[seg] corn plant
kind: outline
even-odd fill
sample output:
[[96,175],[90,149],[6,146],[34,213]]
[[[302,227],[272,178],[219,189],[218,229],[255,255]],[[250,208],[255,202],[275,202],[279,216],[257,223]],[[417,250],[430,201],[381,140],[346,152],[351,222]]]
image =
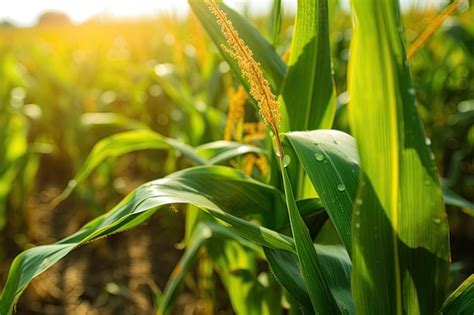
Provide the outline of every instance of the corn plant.
[[[472,276],[447,297],[447,289],[450,258],[449,234],[442,192],[433,159],[416,106],[416,92],[412,83],[398,1],[352,0],[353,33],[348,77],[350,125],[352,135],[331,129],[336,110],[334,81],[332,77],[327,0],[299,0],[288,66],[273,47],[247,20],[223,4],[209,0],[189,3],[240,83],[244,86],[267,128],[267,140],[263,148],[231,141],[220,141],[194,148],[184,143],[149,130],[135,130],[108,137],[97,144],[81,170],[58,200],[65,199],[104,159],[142,149],[165,149],[179,151],[195,165],[140,186],[112,209],[87,224],[75,233],[53,244],[31,248],[18,255],[12,264],[0,301],[0,314],[13,313],[15,303],[30,281],[79,246],[102,237],[136,227],[165,206],[188,203],[213,218],[200,221],[191,228],[186,251],[158,301],[158,313],[169,313],[173,294],[202,247],[206,247],[213,263],[221,268],[221,277],[237,314],[283,314],[283,300],[287,300],[293,314],[471,314],[474,310],[474,280]],[[267,180],[257,180],[230,166],[228,161],[250,152],[268,156],[272,176]],[[340,244],[325,244],[314,241],[324,226],[329,224],[334,228]],[[265,259],[271,271],[270,280],[258,280],[254,259]],[[280,19],[276,3],[274,25]],[[274,280],[282,287],[281,292]]]

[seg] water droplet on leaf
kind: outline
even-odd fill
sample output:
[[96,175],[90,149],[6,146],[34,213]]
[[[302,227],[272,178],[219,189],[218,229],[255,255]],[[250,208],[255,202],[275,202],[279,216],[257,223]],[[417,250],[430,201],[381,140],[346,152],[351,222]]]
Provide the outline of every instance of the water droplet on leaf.
[[289,155],[285,155],[283,158],[282,163],[283,163],[283,167],[287,167],[291,162],[291,157]]
[[432,218],[433,223],[438,224],[442,223],[441,222],[441,219],[439,218],[433,217],[435,218]]
[[338,184],[337,189],[342,192],[342,191],[346,191],[344,190],[346,189],[344,184]]
[[428,146],[432,145],[431,144],[431,139],[427,137],[425,139],[425,144]]
[[324,160],[324,156],[320,153],[317,153],[314,155],[316,160],[318,161],[322,161]]

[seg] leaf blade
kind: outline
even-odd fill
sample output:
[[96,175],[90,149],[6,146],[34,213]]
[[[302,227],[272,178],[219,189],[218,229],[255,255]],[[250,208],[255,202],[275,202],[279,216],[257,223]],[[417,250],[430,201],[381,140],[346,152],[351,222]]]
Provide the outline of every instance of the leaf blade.
[[352,255],[352,240],[351,236],[352,224],[352,210],[358,189],[359,161],[357,149],[355,141],[352,137],[342,132],[334,130],[314,130],[316,131],[296,132],[292,132],[286,134],[298,157],[323,203],[326,210],[338,233],[349,254]]
[[398,1],[370,1],[352,0],[354,30],[351,45],[351,54],[349,78],[349,106],[351,129],[356,139],[361,162],[361,180],[353,217],[353,293],[358,313],[369,314],[389,313],[398,314],[405,312],[417,314],[437,313],[444,295],[449,263],[449,233],[439,183],[430,152],[425,143],[424,131],[415,105],[414,92],[405,55],[405,50],[402,37],[403,31],[400,15]]
[[[143,185],[129,195],[112,210],[90,222],[72,235],[52,245],[39,246],[25,251],[16,257],[13,263],[0,299],[0,314],[10,314],[16,301],[32,279],[47,269],[78,246],[107,235],[118,233],[136,226],[147,219],[156,212],[158,207],[178,203],[189,203],[204,209],[214,216],[229,224],[240,235],[264,246],[290,251],[294,251],[294,244],[290,238],[276,232],[249,222],[241,218],[253,214],[260,214],[264,212],[273,212],[273,200],[282,200],[279,192],[269,186],[260,183],[231,168],[212,166],[201,166],[178,172],[166,177]],[[222,188],[228,193],[222,195]]]
[[[267,42],[257,29],[235,11],[231,9],[222,3],[219,3],[220,8],[225,12],[243,40],[253,53],[256,61],[260,63],[261,68],[269,82],[274,93],[277,94],[281,87],[287,70],[287,66],[276,53],[271,44]],[[207,6],[203,1],[189,0],[189,3],[193,11],[199,19],[213,41],[233,71],[239,79],[242,84],[249,92],[250,88],[246,79],[242,77],[238,63],[221,47],[227,43],[214,17],[210,12]]]
[[327,0],[298,0],[297,5],[297,12],[289,62],[289,67],[282,91],[283,111],[282,131],[293,131],[331,128],[334,119],[336,107],[335,90],[331,70],[331,64],[329,38],[328,11],[328,5]]

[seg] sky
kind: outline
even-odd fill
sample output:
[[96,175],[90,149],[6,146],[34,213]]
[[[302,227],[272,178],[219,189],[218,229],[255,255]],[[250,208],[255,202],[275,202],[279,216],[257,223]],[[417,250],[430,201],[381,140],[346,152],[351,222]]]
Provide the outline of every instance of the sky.
[[[124,18],[147,16],[153,16],[161,12],[184,14],[189,10],[188,0],[87,0],[77,1],[67,0],[2,0],[0,3],[0,20],[7,20],[22,26],[29,26],[34,24],[41,13],[48,10],[60,11],[65,13],[75,22],[82,22],[94,16],[102,14],[106,14],[113,17],[126,17]],[[252,10],[264,10],[265,13],[272,0],[249,1],[225,1],[234,8],[239,8],[245,3],[251,4]],[[282,0],[288,5],[292,5],[295,1]]]
[[[36,23],[38,16],[43,12],[49,10],[60,11],[66,13],[73,21],[78,23],[83,22],[92,17],[97,15],[104,14],[118,18],[129,18],[145,16],[153,16],[159,13],[173,13],[184,14],[190,9],[187,0],[84,0],[80,1],[66,0],[0,0],[0,20],[7,20],[21,26],[30,26]],[[225,2],[236,9],[242,8],[245,5],[249,5],[252,13],[267,13],[273,0],[229,0]],[[412,3],[417,3],[421,5],[432,4],[438,5],[446,0],[401,0],[402,6]],[[294,10],[296,0],[282,0],[283,6],[290,10]],[[348,8],[348,0],[343,0],[343,6]]]

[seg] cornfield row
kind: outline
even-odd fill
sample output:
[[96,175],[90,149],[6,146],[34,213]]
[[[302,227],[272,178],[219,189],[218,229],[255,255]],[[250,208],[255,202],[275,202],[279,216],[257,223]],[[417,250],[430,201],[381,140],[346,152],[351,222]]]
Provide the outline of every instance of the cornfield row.
[[[474,26],[472,9],[456,1],[440,10],[401,9],[398,1],[352,0],[350,13],[338,7],[338,1],[298,0],[295,19],[284,14],[280,0],[274,0],[270,16],[249,18],[218,1],[189,1],[192,14],[185,19],[162,16],[157,21],[89,23],[73,27],[0,28],[0,252],[1,314],[83,314],[171,313],[202,314],[226,312],[241,314],[474,314],[473,215],[472,157],[474,145]],[[101,264],[122,265],[125,251],[127,259],[123,283],[108,274]],[[99,281],[90,292],[84,281]],[[133,235],[124,243],[121,235]]]

